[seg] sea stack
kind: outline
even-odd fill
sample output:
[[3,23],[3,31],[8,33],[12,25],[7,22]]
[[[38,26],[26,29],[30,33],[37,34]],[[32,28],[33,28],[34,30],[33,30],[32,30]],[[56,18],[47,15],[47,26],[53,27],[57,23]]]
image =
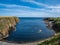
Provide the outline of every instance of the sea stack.
[[1,40],[8,37],[10,32],[14,30],[17,23],[19,22],[19,18],[17,17],[0,17],[0,40]]

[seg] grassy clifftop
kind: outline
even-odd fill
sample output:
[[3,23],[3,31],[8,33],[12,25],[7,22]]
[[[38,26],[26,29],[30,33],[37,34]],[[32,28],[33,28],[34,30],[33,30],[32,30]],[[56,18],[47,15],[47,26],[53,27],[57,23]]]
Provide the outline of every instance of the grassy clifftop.
[[60,18],[46,18],[46,20],[53,21],[55,21],[55,23],[60,24]]
[[51,37],[50,39],[46,40],[39,44],[37,45],[60,45],[60,18],[47,18],[44,20],[53,21],[53,25],[52,28],[53,28],[55,32],[58,32],[52,37],[54,38]]
[[9,30],[15,28],[16,23],[18,23],[19,19],[16,17],[0,17],[0,40],[4,38],[8,37],[9,33],[11,30]]
[[60,45],[60,33],[57,33],[56,35],[52,37],[47,40],[46,40],[39,44],[37,45]]

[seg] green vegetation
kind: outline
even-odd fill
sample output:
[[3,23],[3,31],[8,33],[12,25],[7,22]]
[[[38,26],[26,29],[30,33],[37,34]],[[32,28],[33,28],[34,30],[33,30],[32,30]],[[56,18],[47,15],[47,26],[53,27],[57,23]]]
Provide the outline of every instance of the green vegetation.
[[58,35],[52,36],[54,37],[50,39],[43,42],[37,45],[59,45],[60,43],[60,33],[56,34]]
[[52,23],[53,23],[52,29],[53,28],[56,32],[60,32],[60,18],[47,18],[44,20],[53,21]]
[[51,20],[56,22],[54,23],[60,24],[60,18],[48,18],[49,22]]
[[56,35],[55,34],[52,39],[52,36],[51,39],[43,41],[42,43],[38,44],[39,45],[60,45],[60,18],[47,18],[44,20],[53,21],[53,25],[52,28],[55,29],[53,30],[57,32]]

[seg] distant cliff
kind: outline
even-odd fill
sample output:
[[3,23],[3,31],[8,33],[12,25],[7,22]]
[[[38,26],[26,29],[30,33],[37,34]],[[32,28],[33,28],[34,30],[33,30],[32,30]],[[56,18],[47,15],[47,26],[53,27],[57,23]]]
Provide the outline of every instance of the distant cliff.
[[45,22],[50,29],[50,27],[56,32],[60,32],[60,18],[45,18],[45,20],[44,18]]
[[55,33],[56,31],[55,35],[49,38],[47,39],[49,40],[45,40],[38,44],[36,45],[60,45],[60,18],[46,18],[45,20],[45,24],[46,22],[49,28],[50,26],[49,22],[52,22],[53,23],[52,28],[53,30],[54,28]]
[[16,25],[17,24],[19,20],[18,17],[0,17],[0,40],[9,36],[10,31],[14,30]]

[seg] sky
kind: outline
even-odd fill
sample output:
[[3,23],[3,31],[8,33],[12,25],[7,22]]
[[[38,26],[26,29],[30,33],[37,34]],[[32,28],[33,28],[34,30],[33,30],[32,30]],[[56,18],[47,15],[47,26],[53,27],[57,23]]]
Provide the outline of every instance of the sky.
[[25,17],[60,17],[60,0],[0,0],[0,16],[12,16]]

